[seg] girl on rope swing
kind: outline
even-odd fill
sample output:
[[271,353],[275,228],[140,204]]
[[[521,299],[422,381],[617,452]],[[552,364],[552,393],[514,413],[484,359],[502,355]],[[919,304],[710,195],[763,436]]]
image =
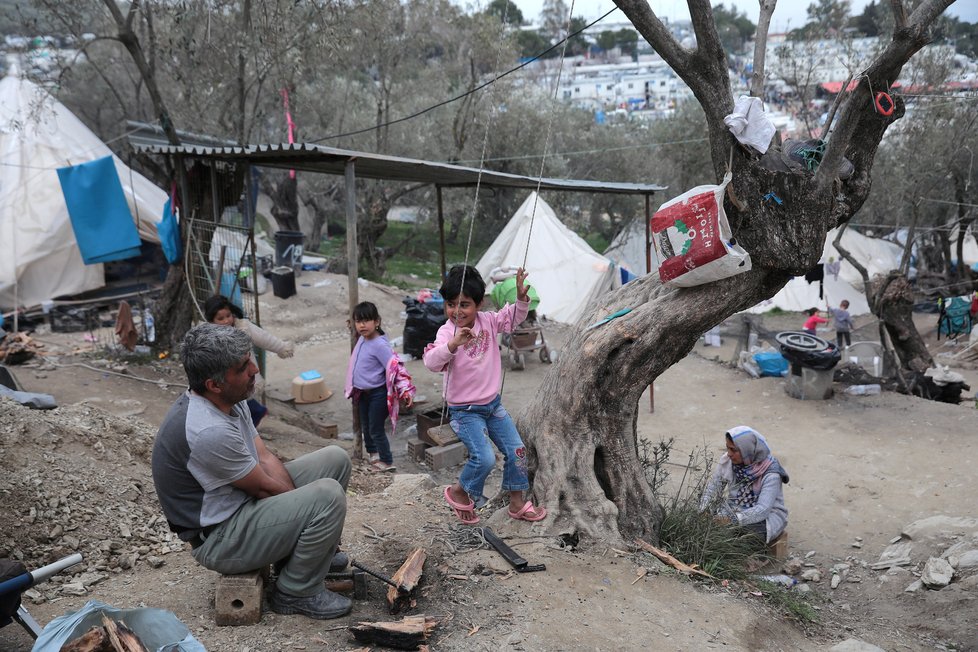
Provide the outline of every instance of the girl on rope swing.
[[548,510],[525,499],[523,492],[529,488],[525,447],[512,419],[500,402],[501,358],[497,338],[498,332],[510,332],[527,317],[529,306],[528,286],[524,285],[527,274],[521,266],[516,272],[517,302],[496,312],[480,312],[479,307],[485,296],[486,285],[479,272],[472,266],[456,265],[448,273],[440,291],[444,299],[447,322],[439,328],[434,342],[426,347],[423,358],[426,367],[433,372],[445,372],[444,392],[452,429],[467,448],[469,456],[457,482],[444,488],[445,500],[463,524],[474,524],[480,521],[474,510],[486,501],[483,492],[485,481],[495,465],[495,456],[490,441],[504,454],[502,490],[509,491],[509,516],[516,520],[539,521],[546,517]]

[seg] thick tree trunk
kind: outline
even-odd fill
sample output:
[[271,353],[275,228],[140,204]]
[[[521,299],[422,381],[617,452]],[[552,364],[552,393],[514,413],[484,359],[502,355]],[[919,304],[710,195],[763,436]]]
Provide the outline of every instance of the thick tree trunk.
[[273,203],[271,212],[277,223],[279,230],[288,231],[301,231],[299,220],[299,210],[297,188],[297,179],[290,177],[287,173],[283,173],[273,185],[274,190],[271,196]]
[[177,351],[180,343],[194,318],[194,305],[190,294],[187,290],[183,261],[179,261],[177,265],[171,265],[154,315],[157,339],[156,344],[158,348]]
[[[535,403],[518,419],[518,426],[528,445],[535,497],[554,514],[553,528],[556,533],[582,535],[607,540],[635,537],[655,540],[662,512],[650,490],[638,457],[636,427],[639,398],[652,381],[691,350],[700,335],[723,318],[774,294],[791,276],[774,270],[759,270],[695,288],[667,289],[651,274],[620,288],[581,322],[586,324],[625,307],[633,311],[598,328],[586,331],[579,327],[544,380]],[[799,268],[811,267],[819,252],[817,247],[797,248]]]
[[870,282],[871,290],[869,297],[875,313],[884,324],[895,351],[903,368],[921,372],[933,366],[933,359],[916,328],[912,318],[913,300],[912,288],[904,275],[897,271],[892,271],[886,276],[879,275]]

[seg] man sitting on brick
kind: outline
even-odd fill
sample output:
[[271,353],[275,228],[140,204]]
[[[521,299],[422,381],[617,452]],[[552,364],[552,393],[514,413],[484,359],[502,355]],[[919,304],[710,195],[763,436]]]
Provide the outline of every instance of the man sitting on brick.
[[284,464],[266,448],[256,430],[245,401],[253,392],[257,368],[251,358],[252,343],[246,333],[231,327],[203,323],[190,330],[184,339],[181,354],[190,389],[173,404],[159,429],[152,456],[152,471],[157,494],[171,529],[192,545],[192,556],[205,567],[223,574],[242,574],[276,563],[280,568],[276,583],[269,596],[270,609],[281,614],[299,614],[318,619],[336,618],[351,612],[352,601],[324,588],[326,572],[340,570],[350,561],[344,553],[336,551],[346,516],[345,492],[351,472],[350,458],[341,447],[329,446]]

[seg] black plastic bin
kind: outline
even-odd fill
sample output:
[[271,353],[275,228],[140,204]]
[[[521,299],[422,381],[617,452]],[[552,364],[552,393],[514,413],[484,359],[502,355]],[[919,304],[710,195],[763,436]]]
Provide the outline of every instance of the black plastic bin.
[[300,231],[276,231],[274,235],[275,243],[275,266],[290,266],[294,271],[296,276],[299,276],[301,272],[304,241],[304,234]]
[[434,341],[438,330],[446,321],[443,303],[423,303],[411,298],[406,298],[401,301],[406,305],[407,317],[403,334],[403,352],[416,358],[421,358],[426,345]]
[[286,299],[296,294],[295,274],[293,268],[286,266],[272,268],[270,276],[273,288],[273,294],[278,298]]
[[804,400],[825,400],[833,396],[833,369],[841,359],[841,354],[836,345],[823,339],[802,331],[786,331],[776,335],[783,356],[790,364],[790,371],[785,384],[785,391],[792,397]]

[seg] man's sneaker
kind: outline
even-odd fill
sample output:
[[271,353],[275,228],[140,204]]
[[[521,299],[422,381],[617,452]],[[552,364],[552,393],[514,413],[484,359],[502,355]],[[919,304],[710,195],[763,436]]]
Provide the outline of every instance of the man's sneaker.
[[324,588],[316,595],[304,597],[295,596],[279,591],[276,585],[271,591],[269,597],[269,606],[273,612],[285,615],[299,614],[315,619],[323,620],[341,617],[349,613],[352,608],[352,600]]
[[340,572],[346,569],[350,562],[350,559],[347,553],[341,551],[337,551],[332,558],[329,568],[329,572],[334,573]]
[[368,455],[367,464],[372,465],[381,460],[380,459],[379,453],[371,453]]

